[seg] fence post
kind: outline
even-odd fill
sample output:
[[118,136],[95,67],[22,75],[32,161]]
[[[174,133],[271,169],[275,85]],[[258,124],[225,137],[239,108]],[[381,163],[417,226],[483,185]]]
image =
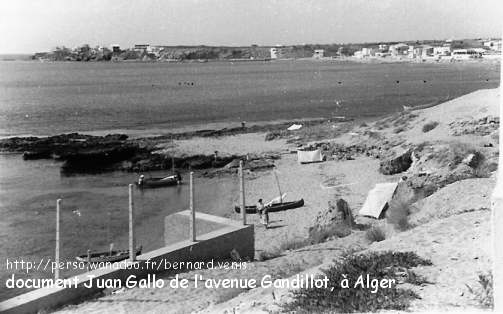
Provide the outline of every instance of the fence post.
[[246,225],[246,217],[245,198],[244,178],[243,163],[243,162],[244,161],[240,160],[239,167],[239,177],[240,183],[239,181],[240,191],[240,196],[241,216],[243,225]]
[[197,241],[196,240],[196,229],[195,225],[196,221],[195,217],[194,198],[194,190],[193,177],[193,173],[191,170],[190,175],[189,183],[190,205],[190,225],[189,229],[190,239],[193,242]]
[[130,258],[128,259],[133,263],[136,259],[136,253],[134,231],[134,210],[133,189],[133,184],[129,184],[129,254]]
[[60,253],[60,209],[61,199],[57,199],[56,206],[56,238],[55,259],[56,264],[55,273],[55,279],[59,279],[60,277],[59,271]]

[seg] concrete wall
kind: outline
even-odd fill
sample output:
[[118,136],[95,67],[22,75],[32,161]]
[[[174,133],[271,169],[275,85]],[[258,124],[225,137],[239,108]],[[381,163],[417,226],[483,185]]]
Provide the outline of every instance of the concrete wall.
[[[243,226],[241,222],[197,212],[196,218],[224,225],[224,227],[197,237],[196,242],[186,241],[178,242],[138,256],[134,269],[99,269],[76,276],[79,280],[78,288],[41,288],[4,301],[0,303],[0,312],[5,313],[35,313],[39,311],[53,309],[65,305],[81,302],[100,293],[101,289],[95,287],[87,288],[83,285],[91,280],[88,276],[95,275],[95,279],[119,279],[123,282],[131,275],[136,275],[138,279],[147,277],[148,274],[165,272],[164,268],[147,269],[146,261],[155,262],[157,266],[165,261],[194,261],[225,260],[230,258],[230,253],[234,248],[243,259],[254,259],[254,225]],[[188,218],[189,211],[177,213]]]

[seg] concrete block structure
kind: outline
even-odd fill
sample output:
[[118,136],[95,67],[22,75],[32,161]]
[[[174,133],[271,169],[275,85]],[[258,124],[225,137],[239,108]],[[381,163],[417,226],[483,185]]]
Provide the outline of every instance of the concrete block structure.
[[[149,277],[154,273],[176,273],[181,271],[167,270],[162,266],[167,262],[201,262],[213,260],[231,260],[231,252],[237,253],[244,260],[253,259],[255,250],[254,243],[254,225],[245,225],[241,222],[211,215],[196,212],[196,219],[205,220],[220,227],[213,231],[197,235],[196,242],[190,241],[187,233],[187,240],[177,242],[138,256],[136,261],[132,262],[128,267],[110,267],[93,270],[67,279],[78,281],[76,287],[49,287],[37,289],[4,301],[0,303],[0,313],[35,313],[52,310],[62,306],[81,302],[103,290],[103,288],[94,286],[89,289],[90,281],[109,280],[124,282],[132,275],[136,276],[136,280]],[[183,211],[175,214],[188,219],[190,211]],[[154,268],[153,265],[162,265]]]

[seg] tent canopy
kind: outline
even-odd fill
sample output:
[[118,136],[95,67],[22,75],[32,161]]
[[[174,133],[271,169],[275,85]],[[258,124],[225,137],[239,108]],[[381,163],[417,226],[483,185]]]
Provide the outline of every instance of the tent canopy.
[[298,150],[297,152],[298,162],[300,163],[304,163],[319,162],[323,161],[323,157],[320,149],[316,149],[318,150],[310,151],[306,151]]
[[365,216],[369,216],[378,219],[380,218],[383,211],[388,205],[388,203],[392,198],[398,185],[398,181],[393,183],[382,183],[376,184],[374,188],[369,192],[367,197],[363,206],[360,210],[358,215]]
[[301,126],[303,125],[298,124],[294,124],[292,125],[286,129],[290,131],[294,130],[298,130],[303,127]]

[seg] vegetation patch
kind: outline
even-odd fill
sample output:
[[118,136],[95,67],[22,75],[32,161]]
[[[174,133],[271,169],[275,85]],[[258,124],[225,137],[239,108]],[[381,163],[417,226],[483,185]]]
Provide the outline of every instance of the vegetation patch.
[[366,231],[365,235],[367,239],[368,240],[372,243],[374,242],[378,242],[382,241],[386,239],[386,235],[385,231],[382,226],[373,225]]
[[278,130],[274,130],[274,131],[267,132],[265,136],[265,141],[271,141],[276,139],[280,139],[285,137],[289,134],[285,131]]
[[332,238],[341,238],[346,237],[351,234],[351,227],[342,221],[341,223],[335,223],[322,226],[318,228],[311,229],[309,233],[309,237],[306,239],[307,245],[311,245],[324,242]]
[[433,121],[431,122],[429,122],[424,125],[422,129],[423,132],[426,133],[436,128],[439,124],[439,122]]
[[[422,265],[432,265],[431,261],[422,258],[412,252],[388,252],[374,252],[363,254],[351,255],[323,272],[329,281],[327,287],[318,288],[314,287],[304,288],[294,292],[293,301],[284,306],[284,310],[305,313],[313,313],[340,312],[344,313],[357,312],[374,312],[380,310],[393,310],[404,311],[409,307],[410,301],[420,297],[410,289],[400,288],[398,284],[405,283],[420,285],[426,283],[425,279],[413,273],[410,268]],[[383,282],[388,282],[389,286],[383,287]]]
[[411,208],[411,204],[415,201],[415,197],[414,193],[411,189],[407,189],[405,184],[398,187],[395,195],[389,203],[389,207],[386,212],[386,217],[387,221],[393,225],[397,230],[402,231],[408,230],[410,227],[408,219],[409,216],[412,212]]
[[400,133],[404,131],[405,131],[405,127],[404,126],[400,126],[396,128],[395,128],[393,132],[396,134]]
[[265,261],[276,258],[282,256],[282,252],[280,249],[276,248],[272,249],[258,252],[257,255],[256,259],[259,261]]
[[[450,142],[447,147],[444,147],[440,149],[434,149],[430,148],[431,151],[428,156],[428,159],[437,161],[443,167],[447,166],[451,170],[455,169],[458,165],[462,163],[465,158],[471,154],[476,155],[476,158],[471,162],[470,167],[475,168],[478,166],[479,160],[480,162],[483,158],[481,153],[477,151],[475,147],[469,144],[464,143],[455,141],[456,142]],[[422,145],[418,148],[426,152],[427,147],[426,145]]]
[[348,236],[351,232],[351,228],[345,224],[341,223],[336,223],[310,229],[308,238],[297,237],[293,238],[287,237],[283,240],[279,246],[274,248],[257,253],[257,261],[265,261],[282,256],[282,253],[286,251],[299,249],[307,246],[325,242],[329,239],[335,237],[339,238]]
[[479,302],[481,306],[492,309],[494,307],[493,288],[493,276],[491,272],[486,273],[479,274],[478,286],[474,287],[473,288],[466,284],[469,291],[473,296],[475,300]]
[[408,126],[411,121],[418,117],[418,115],[414,113],[405,113],[399,115],[394,119],[393,124],[395,126]]

